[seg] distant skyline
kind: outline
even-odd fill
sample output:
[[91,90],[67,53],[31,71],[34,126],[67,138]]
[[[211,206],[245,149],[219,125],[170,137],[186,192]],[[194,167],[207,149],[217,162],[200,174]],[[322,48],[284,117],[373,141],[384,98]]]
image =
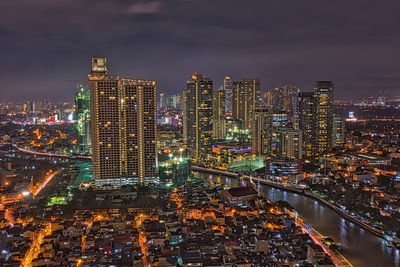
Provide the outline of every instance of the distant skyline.
[[0,101],[24,101],[30,99],[72,100],[77,90],[75,81],[87,81],[87,74],[90,70],[90,57],[103,56],[109,59],[109,71],[131,77],[156,80],[159,92],[179,92],[186,88],[186,83],[192,72],[203,73],[213,79],[215,89],[221,85],[225,74],[236,80],[249,77],[260,78],[262,92],[284,83],[290,83],[299,86],[302,91],[311,91],[315,80],[332,80],[335,84],[335,99],[353,99],[376,95],[380,90],[387,91],[388,96],[400,95],[400,18],[398,14],[400,1],[394,0],[372,1],[359,0],[347,1],[290,0],[274,1],[256,0],[252,1],[226,0],[70,0],[15,0],[0,2],[0,32],[2,39],[0,43],[1,58],[0,65]]

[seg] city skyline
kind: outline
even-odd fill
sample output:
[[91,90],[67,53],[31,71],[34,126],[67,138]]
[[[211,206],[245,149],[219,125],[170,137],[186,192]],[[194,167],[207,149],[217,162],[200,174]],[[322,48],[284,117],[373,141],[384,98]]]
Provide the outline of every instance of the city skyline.
[[[186,82],[186,89],[177,94],[160,93],[157,102],[157,81],[128,78],[108,67],[108,57],[92,57],[88,77],[90,88],[78,85],[75,94],[75,104],[28,100],[24,103],[0,104],[1,131],[0,136],[0,236],[1,244],[0,266],[15,266],[48,265],[67,262],[80,266],[107,261],[116,266],[182,265],[226,266],[240,264],[270,266],[283,261],[298,266],[322,265],[327,266],[395,266],[400,245],[400,151],[399,146],[400,100],[379,95],[365,102],[334,101],[336,86],[332,80],[314,81],[313,90],[303,91],[291,84],[281,85],[261,95],[259,78],[225,79],[225,86],[216,88],[212,79],[205,74],[193,73]],[[351,222],[361,229],[349,230],[342,222]],[[363,246],[348,240],[362,240]],[[364,235],[364,230],[374,235]]]
[[[0,29],[5,41],[0,47],[4,51],[0,75],[3,85],[0,89],[3,101],[17,101],[32,97],[65,100],[72,99],[66,92],[73,90],[74,84],[69,81],[85,80],[84,72],[87,67],[85,59],[91,56],[106,56],[112,60],[111,68],[125,70],[123,75],[138,77],[152,77],[159,82],[159,91],[179,92],[185,88],[185,78],[194,72],[203,73],[214,80],[216,86],[222,85],[224,76],[228,75],[236,79],[240,77],[258,77],[263,85],[261,92],[283,83],[292,83],[307,91],[315,80],[331,80],[336,83],[336,99],[345,99],[376,94],[380,90],[387,91],[389,95],[398,95],[400,80],[397,76],[399,65],[397,58],[400,41],[398,25],[399,19],[395,12],[400,4],[396,1],[368,3],[358,0],[348,4],[308,2],[303,4],[295,1],[273,2],[257,1],[247,6],[238,1],[149,1],[99,1],[94,8],[90,1],[77,1],[59,2],[40,0],[33,3],[23,0],[0,4],[5,15],[0,22]],[[23,71],[24,79],[17,78]],[[241,14],[240,21],[235,14]]]
[[353,267],[400,266],[400,60],[399,1],[339,1],[138,0],[0,0],[0,27],[2,59],[0,67],[0,266],[141,266],[296,266]]

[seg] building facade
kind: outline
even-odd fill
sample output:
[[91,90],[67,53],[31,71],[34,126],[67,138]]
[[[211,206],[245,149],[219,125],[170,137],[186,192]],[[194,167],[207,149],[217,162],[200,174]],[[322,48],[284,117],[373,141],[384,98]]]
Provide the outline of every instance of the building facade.
[[217,139],[221,139],[225,138],[226,132],[226,126],[225,113],[226,103],[225,99],[226,93],[225,95],[225,90],[221,89],[218,89],[213,91],[213,137]]
[[289,84],[285,84],[277,87],[265,93],[264,98],[267,105],[272,107],[274,113],[283,113],[287,114],[288,120],[292,123],[294,123],[297,107],[298,96],[300,89],[296,86]]
[[183,117],[182,123],[183,141],[186,145],[188,142],[188,137],[187,139],[188,129],[188,119],[187,110],[188,112],[187,104],[187,100],[188,100],[187,96],[187,92],[185,89],[182,93],[182,119]]
[[92,62],[92,71],[88,74],[91,92],[91,116],[93,179],[96,188],[119,188],[123,185],[136,183],[145,184],[157,181],[156,123],[156,81],[125,78],[108,73],[106,63],[106,58],[93,57]]
[[330,151],[332,147],[332,140],[333,118],[333,98],[334,86],[333,82],[329,81],[317,81],[314,86],[315,110],[315,128],[316,146],[316,150],[317,154],[322,154]]
[[315,107],[314,92],[300,92],[298,98],[297,119],[297,123],[295,124],[295,128],[299,128],[302,132],[302,145],[303,157],[308,158],[315,157],[316,150],[315,129]]
[[188,152],[194,163],[207,164],[208,155],[211,151],[211,141],[213,134],[213,126],[212,122],[213,114],[213,110],[212,106],[213,102],[213,81],[202,74],[193,74],[190,80],[187,81],[186,100],[184,115],[185,114],[184,120],[186,133],[183,134],[186,137]]
[[335,114],[333,116],[333,122],[332,141],[332,146],[335,147],[344,146],[345,142],[346,142],[345,135],[345,118],[339,115]]
[[284,90],[284,101],[283,105],[285,113],[287,113],[288,117],[288,119],[294,126],[296,119],[298,98],[300,90],[297,86],[293,86],[293,85],[288,84],[283,86]]
[[255,79],[246,78],[239,82],[233,82],[233,115],[234,119],[239,119],[243,121],[243,125],[244,129],[248,129],[251,130],[252,126],[252,113],[254,109],[259,106],[260,92],[260,79]]
[[280,176],[294,175],[300,173],[301,171],[301,165],[298,160],[292,159],[291,160],[287,159],[278,159],[270,160],[272,159],[267,159],[265,163],[265,170],[267,175]]
[[283,127],[275,128],[274,135],[275,139],[273,139],[274,143],[274,149],[273,153],[277,158],[288,159],[302,159],[302,134],[301,130],[292,128]]
[[79,90],[77,94],[76,92],[75,99],[75,107],[76,127],[77,135],[78,153],[85,155],[91,155],[91,144],[90,119],[91,115],[90,106],[90,90],[87,90],[81,85],[78,86]]
[[272,109],[267,107],[259,107],[254,109],[253,113],[252,134],[252,149],[254,153],[261,155],[267,155],[270,153],[271,145],[271,138],[273,127],[273,118]]
[[233,105],[233,82],[231,78],[232,77],[226,76],[224,79],[224,83],[223,88],[225,92],[226,96],[225,98],[226,100],[225,105],[226,103],[225,110],[226,114],[230,116],[232,115],[233,109],[232,111]]

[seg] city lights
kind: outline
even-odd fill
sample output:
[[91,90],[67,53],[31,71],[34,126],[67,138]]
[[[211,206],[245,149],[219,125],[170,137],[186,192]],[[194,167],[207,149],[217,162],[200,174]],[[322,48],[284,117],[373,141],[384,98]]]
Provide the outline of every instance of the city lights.
[[300,266],[349,267],[400,266],[400,88],[398,50],[400,43],[399,15],[400,1],[349,1],[345,4],[333,1],[183,1],[21,1],[0,1],[2,42],[0,116],[0,266],[244,266]]

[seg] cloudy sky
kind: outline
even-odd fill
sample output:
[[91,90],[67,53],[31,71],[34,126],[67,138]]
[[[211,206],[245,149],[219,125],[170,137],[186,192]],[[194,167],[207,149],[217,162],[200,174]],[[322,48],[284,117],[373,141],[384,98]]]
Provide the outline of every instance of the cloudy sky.
[[310,90],[315,80],[334,80],[336,87],[336,98],[344,99],[374,95],[382,89],[393,95],[400,95],[400,0],[334,0],[154,0],[1,0],[0,5],[0,101],[49,98],[60,100],[71,100],[76,90],[76,81],[87,80],[91,56],[104,56],[108,58],[110,72],[122,74],[127,77],[157,79],[159,91],[179,92],[185,88],[185,82],[192,72],[204,73],[214,79],[214,87],[220,86],[225,75],[229,75],[238,80],[244,77],[260,77],[263,91],[282,83],[296,84],[304,91]]

